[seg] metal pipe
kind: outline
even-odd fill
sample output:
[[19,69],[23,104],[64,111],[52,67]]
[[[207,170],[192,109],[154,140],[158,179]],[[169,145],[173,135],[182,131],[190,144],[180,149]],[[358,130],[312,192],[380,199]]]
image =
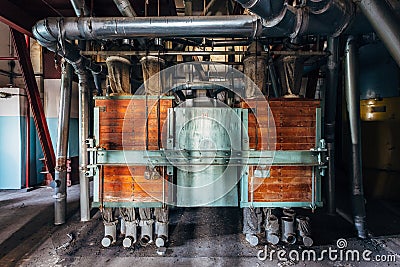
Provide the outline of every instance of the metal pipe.
[[388,50],[396,62],[400,66],[400,21],[397,15],[387,1],[383,0],[359,0],[355,1],[369,21],[377,34],[386,46]]
[[235,0],[262,18],[262,23],[264,27],[263,36],[276,37],[288,36],[293,39],[300,35],[320,34],[336,36],[340,35],[348,25],[355,11],[354,6],[351,1],[345,0],[333,0],[311,1],[307,7],[296,8],[290,5],[288,0]]
[[301,239],[303,243],[306,247],[308,247],[312,246],[313,242],[313,239],[309,236],[311,236],[311,226],[309,217],[302,216],[298,216],[296,219],[298,235]]
[[71,3],[74,9],[75,13],[77,16],[78,17],[85,17],[90,16],[90,12],[88,8],[85,3],[85,0],[71,0]]
[[69,129],[71,103],[72,81],[73,70],[71,65],[64,61],[62,65],[61,89],[59,109],[58,128],[58,133],[56,157],[55,178],[55,202],[54,200],[55,208],[55,225],[65,224],[67,200],[67,167],[66,163],[67,159]]
[[[246,55],[248,51],[82,51],[81,54],[87,56],[123,56],[168,56],[166,55],[174,56],[178,55],[189,56],[198,56],[221,55]],[[330,55],[326,52],[320,51],[277,51],[265,52],[261,51],[256,54],[260,56],[277,55],[281,55],[304,56],[325,56]]]
[[357,62],[357,43],[353,36],[349,36],[346,43],[345,54],[345,87],[347,103],[347,107],[349,115],[352,149],[352,196],[353,208],[354,224],[360,238],[366,238],[366,215],[363,190],[362,171],[361,141],[360,122],[360,95],[357,83],[357,73],[358,69]]
[[296,236],[294,230],[294,219],[291,217],[281,217],[281,229],[282,227],[281,234],[281,240],[286,243],[291,244],[297,243],[296,242]]
[[240,3],[243,7],[248,9],[262,18],[267,19],[271,19],[271,18],[280,14],[285,7],[286,1],[284,0],[235,0]]
[[270,214],[272,215],[267,215],[265,222],[266,239],[267,241],[268,242],[274,245],[278,244],[279,242],[279,225],[278,218],[274,215]]
[[119,11],[123,16],[128,17],[137,17],[137,15],[132,6],[129,0],[113,0]]
[[330,56],[328,57],[327,68],[328,68],[327,77],[326,98],[329,101],[325,101],[325,139],[327,143],[329,161],[328,159],[328,211],[331,215],[336,213],[335,198],[335,125],[336,117],[337,95],[339,75],[338,76],[339,62],[339,38],[329,37],[328,40],[328,51],[330,52]]
[[39,21],[33,28],[34,35],[43,44],[57,42],[61,31],[64,38],[70,40],[88,40],[111,39],[133,38],[140,37],[202,37],[206,36],[215,37],[243,37],[252,38],[259,34],[260,27],[256,16],[252,15],[244,15],[240,16],[217,16],[207,17],[203,16],[149,17],[120,17],[98,18],[49,18]]
[[87,221],[90,219],[89,196],[89,180],[87,176],[87,165],[88,161],[87,146],[86,139],[88,138],[89,126],[89,120],[88,116],[89,112],[89,104],[88,83],[87,72],[81,68],[76,69],[79,80],[79,144],[80,142],[79,150],[79,158],[80,172],[79,176],[80,184],[80,207],[81,221]]
[[280,92],[282,92],[276,72],[276,70],[272,59],[271,57],[268,61],[268,71],[271,81],[272,88],[274,93],[274,97],[280,97]]

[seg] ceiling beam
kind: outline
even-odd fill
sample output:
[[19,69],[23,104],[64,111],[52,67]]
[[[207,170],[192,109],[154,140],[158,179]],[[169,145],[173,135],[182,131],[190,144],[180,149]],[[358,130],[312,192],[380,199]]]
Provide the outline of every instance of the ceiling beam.
[[31,37],[33,37],[31,30],[34,24],[35,25],[37,18],[34,17],[25,12],[24,10],[17,6],[9,0],[0,0],[0,21],[4,23],[14,29],[18,31]]

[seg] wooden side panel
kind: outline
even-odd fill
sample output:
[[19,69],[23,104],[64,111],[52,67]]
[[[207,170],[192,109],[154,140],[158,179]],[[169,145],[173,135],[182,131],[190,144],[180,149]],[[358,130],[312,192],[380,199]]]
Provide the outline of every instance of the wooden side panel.
[[[144,99],[96,99],[96,106],[100,107],[99,118],[99,136],[98,144],[106,149],[113,150],[146,150],[157,150],[162,146],[161,141],[162,130],[166,130],[164,126],[168,113],[168,108],[172,107],[172,99],[161,99],[159,103],[151,99],[146,100]],[[166,177],[155,180],[149,180],[145,179],[146,166],[135,167],[119,166],[103,166],[103,173],[104,175],[101,194],[104,202],[158,202],[162,200],[163,196],[163,187],[167,191],[167,182],[162,183]],[[158,167],[159,174],[165,173],[162,167]]]
[[[269,105],[275,122],[276,132],[276,138],[271,140],[276,142],[275,150],[308,150],[315,147],[316,127],[316,108],[320,105],[319,101],[285,99],[269,100]],[[275,166],[270,169],[270,177],[266,178],[254,178],[253,174],[255,167],[249,167],[248,199],[257,202],[312,202],[312,167],[294,166],[285,166],[283,167]],[[260,136],[267,136],[271,131],[271,129],[260,127],[260,125],[267,125],[268,113],[262,106],[266,102],[254,100],[251,100],[246,103],[241,103],[243,108],[253,107],[249,112],[248,132],[250,140],[250,148],[258,150],[267,149],[269,144],[264,142]]]

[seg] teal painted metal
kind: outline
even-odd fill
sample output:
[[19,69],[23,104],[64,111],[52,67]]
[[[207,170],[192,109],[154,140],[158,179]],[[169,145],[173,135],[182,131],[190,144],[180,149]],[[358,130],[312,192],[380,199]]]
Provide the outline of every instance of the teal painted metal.
[[[285,151],[284,150],[278,151],[229,151],[225,150],[215,151],[184,151],[176,150],[172,151],[166,150],[151,150],[146,151],[132,150],[97,150],[97,165],[120,165],[141,166],[145,165],[168,166],[174,165],[177,166],[196,165],[200,166],[213,165],[226,165],[228,160],[232,166],[259,165],[286,166],[318,166],[322,164],[318,158],[320,151],[297,150]],[[211,158],[215,158],[211,163],[207,160]]]
[[162,99],[175,99],[175,97],[173,96],[164,96],[158,97],[160,96],[142,95],[125,95],[121,96],[98,96],[92,97],[96,100],[114,100],[139,99],[151,99],[155,100]]
[[108,208],[118,208],[122,207],[131,208],[158,208],[163,206],[163,203],[159,202],[137,202],[131,201],[133,202],[101,202],[103,203],[97,202],[92,202],[92,207],[99,208],[99,207]]
[[308,208],[313,209],[316,207],[322,207],[323,203],[321,202],[315,202],[315,206],[312,205],[312,202],[241,202],[240,205],[241,208],[248,207],[253,207],[278,208]]
[[[241,150],[241,117],[237,114],[236,110],[228,107],[215,107],[206,105],[201,107],[179,107],[174,109],[174,117],[169,118],[169,123],[174,125],[174,145],[175,153],[170,154],[173,158],[175,156],[182,157],[180,160],[170,159],[170,161],[178,164],[183,163],[180,168],[177,168],[177,181],[176,206],[207,206],[211,207],[234,206],[239,205],[237,184],[239,180],[236,166],[232,166],[230,158],[231,154],[230,150]],[[217,153],[218,159],[214,158]],[[182,156],[183,151],[186,155]],[[193,105],[199,104],[195,102]],[[217,160],[217,164],[213,163]]]
[[[100,195],[99,189],[100,191],[100,185],[102,177],[100,176],[100,172],[98,167],[96,167],[96,170],[93,177],[93,202],[99,202],[100,200]],[[99,137],[100,130],[99,129],[99,118],[100,108],[98,107],[94,107],[93,113],[94,119],[94,127],[93,129],[94,137]],[[97,144],[96,139],[94,139],[95,143],[96,144]]]

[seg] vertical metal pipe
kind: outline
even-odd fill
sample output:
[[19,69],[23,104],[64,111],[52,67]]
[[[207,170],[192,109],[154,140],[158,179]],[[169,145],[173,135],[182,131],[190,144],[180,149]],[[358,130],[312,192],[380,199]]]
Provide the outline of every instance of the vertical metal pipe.
[[85,16],[90,16],[90,12],[87,6],[86,5],[84,0],[71,0],[71,3],[77,16],[80,17]]
[[345,56],[345,86],[347,105],[349,116],[352,147],[352,198],[353,208],[354,224],[360,238],[366,238],[366,215],[363,190],[362,171],[361,142],[360,121],[360,95],[357,83],[357,73],[358,69],[357,62],[357,42],[353,36],[349,36],[346,43]]
[[119,11],[123,16],[128,17],[136,17],[137,15],[132,6],[129,0],[113,0]]
[[89,180],[86,174],[87,172],[87,166],[88,156],[86,140],[88,138],[89,128],[89,102],[88,85],[88,81],[87,72],[81,69],[77,71],[79,82],[79,143],[80,145],[79,150],[80,178],[80,203],[81,221],[89,221],[90,217],[89,196]]
[[370,22],[375,31],[386,46],[388,50],[399,66],[400,66],[400,21],[397,16],[393,9],[386,0],[360,0],[356,2],[361,10]]
[[31,143],[30,134],[30,107],[28,99],[26,99],[26,142],[26,170],[25,177],[26,189],[30,188],[29,187],[30,167],[30,141]]
[[63,60],[62,67],[61,88],[58,123],[58,131],[55,174],[55,194],[54,199],[55,215],[54,224],[59,225],[65,223],[67,203],[67,166],[66,164],[68,147],[69,127],[71,103],[72,85],[72,80],[73,70],[72,66]]
[[336,210],[335,201],[335,125],[336,117],[337,95],[339,75],[338,76],[339,56],[339,38],[329,37],[328,40],[328,51],[330,52],[330,56],[328,57],[327,68],[328,68],[327,77],[326,98],[329,101],[325,101],[325,139],[327,143],[329,161],[328,159],[328,212],[331,214],[335,214]]

